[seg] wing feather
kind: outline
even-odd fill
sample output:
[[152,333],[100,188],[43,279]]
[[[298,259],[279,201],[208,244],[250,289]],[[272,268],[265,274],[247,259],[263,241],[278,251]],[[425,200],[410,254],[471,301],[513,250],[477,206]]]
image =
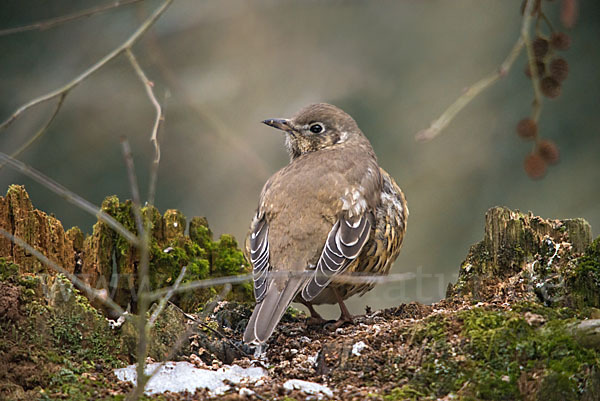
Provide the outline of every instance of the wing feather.
[[267,286],[265,285],[267,281],[268,272],[270,269],[269,258],[268,225],[264,216],[254,226],[250,238],[250,261],[253,267],[253,277],[255,298],[257,303],[261,301],[265,297]]
[[332,280],[335,275],[341,273],[351,262],[357,258],[364,245],[368,240],[371,229],[371,223],[368,215],[365,213],[357,220],[351,221],[345,217],[341,217],[334,225],[330,231],[327,238],[313,276],[302,290],[302,297],[309,302],[315,298]]

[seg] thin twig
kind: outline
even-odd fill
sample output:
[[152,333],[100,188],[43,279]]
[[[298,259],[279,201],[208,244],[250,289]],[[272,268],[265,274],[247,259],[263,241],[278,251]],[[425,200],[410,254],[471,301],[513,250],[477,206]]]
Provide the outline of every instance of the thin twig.
[[164,309],[166,305],[175,293],[175,292],[181,283],[186,273],[187,266],[183,266],[181,271],[170,291],[162,298],[161,298],[159,303],[157,307],[151,316],[148,322],[148,326],[152,327],[160,314]]
[[156,111],[156,116],[150,139],[154,146],[155,150],[155,163],[160,162],[160,149],[157,136],[161,122],[163,119],[162,109],[153,92],[153,82],[148,79],[131,50],[128,47],[126,54],[136,73],[144,85],[146,92]]
[[135,246],[140,246],[140,240],[134,234],[129,231],[120,223],[107,213],[101,209],[47,176],[22,162],[15,159],[1,152],[0,153],[0,162],[6,164],[10,167],[22,173],[46,187],[69,202],[75,205],[85,211],[95,216],[105,223]]
[[[26,150],[47,131],[47,130],[56,117],[62,106],[66,97],[66,93],[63,93],[59,98],[53,113],[45,125],[25,143],[21,147],[11,154],[11,157],[16,158]],[[4,163],[0,163],[0,168],[4,167]]]
[[242,354],[246,355],[250,355],[242,349],[223,333],[216,329],[205,323],[204,323],[197,318],[192,315],[188,314],[184,312],[184,314],[187,318],[192,320],[197,324],[206,329],[216,334],[223,339],[228,342],[228,343]]
[[[150,168],[149,184],[148,189],[147,202],[152,205],[154,204],[156,191],[156,187],[158,175],[159,159],[155,157],[152,162]],[[162,115],[161,120],[162,122],[158,128],[156,137],[155,148],[155,154],[158,147],[158,154],[160,157],[160,151],[158,141],[158,135],[163,128],[166,112],[167,99],[170,95],[169,91],[166,91],[163,102],[163,106],[161,110]]]
[[532,17],[530,11],[536,0],[528,0],[525,9],[524,17],[521,32],[521,36],[524,40],[528,58],[529,67],[534,93],[534,100],[532,106],[533,109],[532,114],[532,119],[537,122],[541,113],[542,101],[542,96],[540,86],[540,78],[532,42],[530,38],[530,29]]
[[115,49],[102,58],[102,59],[62,87],[32,100],[18,108],[13,114],[0,125],[0,130],[5,129],[17,119],[26,111],[35,106],[59,96],[66,94],[75,87],[106,64],[128,49],[130,49],[139,39],[154,23],[174,0],[166,0],[159,8],[157,8],[154,12],[128,39]]
[[[190,314],[186,313],[180,308],[174,304],[171,305],[176,308],[187,318],[193,321],[197,324],[206,329],[216,334],[222,338],[226,341],[233,347],[241,353],[247,355],[247,353],[238,346],[229,338],[225,334],[206,324],[196,317]],[[204,311],[202,316],[205,316]]]
[[[194,326],[188,326],[186,330],[178,336],[175,342],[162,362],[152,370],[148,376],[148,380],[157,373],[164,364],[168,361],[175,357],[175,356],[185,341],[187,340],[194,330]],[[231,286],[225,286],[221,292],[216,299],[221,300],[225,298],[231,289]],[[172,305],[176,308],[187,318],[190,317],[186,314],[179,308],[173,304]]]
[[131,49],[127,49],[126,54],[130,62],[138,77],[143,83],[148,97],[156,110],[156,115],[155,120],[151,134],[150,139],[154,147],[155,152],[155,156],[152,163],[151,169],[150,186],[148,196],[148,202],[153,205],[156,185],[157,172],[161,154],[158,139],[158,135],[161,124],[164,120],[164,115],[161,106],[156,97],[153,91],[153,82],[149,80],[138,62]]
[[248,145],[247,141],[234,135],[232,128],[215,111],[210,109],[204,104],[200,105],[196,96],[190,95],[190,88],[182,84],[179,76],[173,72],[173,68],[169,64],[169,58],[165,56],[161,48],[157,43],[156,34],[152,32],[142,44],[148,48],[148,53],[152,56],[154,64],[157,66],[161,74],[170,87],[174,89],[174,93],[183,100],[183,104],[189,108],[191,112],[190,116],[197,116],[202,124],[207,124],[209,128],[204,133],[211,135],[215,138],[223,141],[242,157],[252,166],[248,170],[258,177],[262,178],[269,174],[270,169],[265,162],[252,147]]
[[132,200],[137,229],[140,236],[144,231],[143,222],[140,207],[141,209],[140,193],[137,179],[136,177],[134,163],[130,145],[126,137],[122,136],[120,140],[121,141],[122,149],[126,165],[126,169],[128,174],[128,178],[132,194]]
[[114,3],[89,9],[67,15],[49,19],[28,25],[11,28],[0,30],[0,36],[4,36],[33,30],[46,30],[65,23],[74,21],[78,19],[84,18],[123,6],[134,4],[145,0],[127,0],[123,1],[115,1]]
[[137,349],[137,380],[136,385],[127,398],[131,400],[136,400],[143,394],[145,387],[151,376],[145,374],[146,359],[148,352],[148,341],[150,334],[150,326],[147,321],[147,312],[151,302],[148,297],[150,282],[148,273],[149,269],[150,227],[145,225],[142,217],[138,183],[135,173],[135,168],[130,146],[126,138],[122,136],[121,141],[127,169],[132,195],[133,209],[139,237],[142,240],[139,247],[141,256],[138,272],[137,313],[138,313],[137,320],[138,338]]
[[[415,278],[415,274],[411,273],[400,273],[398,274],[391,274],[386,276],[378,275],[368,275],[340,274],[336,276],[333,281],[338,282],[343,282],[355,284],[371,284],[397,282],[410,280]],[[175,294],[199,288],[203,288],[226,284],[237,284],[252,280],[253,274],[245,274],[243,275],[227,276],[201,280],[197,280],[180,285],[178,289],[174,290]],[[269,272],[269,277],[286,277],[307,275],[312,277],[315,273],[312,271],[299,272],[294,274],[287,272]],[[156,300],[168,293],[173,288],[172,286],[153,291],[149,294],[150,300]]]
[[59,273],[64,275],[68,278],[79,288],[85,292],[90,300],[99,300],[103,305],[112,310],[120,316],[124,313],[124,310],[109,297],[105,291],[94,289],[75,275],[71,273],[44,255],[25,241],[0,227],[0,235],[1,235],[11,240],[15,244],[26,250],[26,251],[34,256],[45,265]]
[[[472,85],[447,108],[438,119],[432,122],[429,127],[417,133],[414,138],[418,141],[428,141],[438,136],[448,125],[460,111],[484,90],[490,87],[501,78],[507,75],[512,66],[524,47],[526,46],[529,54],[530,49],[529,32],[531,20],[531,8],[535,0],[528,0],[525,8],[520,36],[504,61],[496,71]],[[533,77],[533,71],[532,78],[534,82],[534,88],[539,85]],[[531,65],[532,59],[530,54],[530,64]],[[535,64],[535,60],[533,57],[533,63]],[[535,65],[532,70],[535,71]]]

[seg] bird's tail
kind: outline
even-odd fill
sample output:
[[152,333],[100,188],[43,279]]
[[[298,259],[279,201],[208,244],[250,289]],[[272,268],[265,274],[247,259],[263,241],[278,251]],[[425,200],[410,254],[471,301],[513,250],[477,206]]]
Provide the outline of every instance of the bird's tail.
[[257,344],[264,344],[271,335],[287,308],[306,281],[305,277],[293,277],[286,279],[284,285],[276,280],[271,280],[265,296],[261,302],[257,304],[250,318],[244,334],[244,342],[248,344],[252,343]]

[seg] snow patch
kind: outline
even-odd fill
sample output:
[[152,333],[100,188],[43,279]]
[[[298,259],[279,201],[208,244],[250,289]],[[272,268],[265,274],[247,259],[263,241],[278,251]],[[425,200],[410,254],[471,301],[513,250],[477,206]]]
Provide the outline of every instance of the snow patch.
[[[166,392],[181,392],[188,391],[193,394],[196,389],[205,388],[213,395],[221,395],[231,387],[223,382],[226,380],[236,384],[243,381],[249,383],[255,382],[260,379],[266,377],[267,373],[263,368],[257,367],[243,368],[237,365],[225,366],[215,371],[197,368],[193,364],[186,362],[166,362],[149,381],[144,392],[149,395]],[[131,365],[124,368],[113,371],[120,381],[129,381],[135,385],[137,380],[136,365]],[[161,365],[159,362],[146,365],[146,374],[150,374],[154,369]]]
[[317,395],[320,400],[324,394],[331,399],[333,396],[333,392],[326,386],[317,383],[296,379],[292,379],[287,381],[283,385],[284,388],[291,391],[294,390],[299,390],[307,394]]

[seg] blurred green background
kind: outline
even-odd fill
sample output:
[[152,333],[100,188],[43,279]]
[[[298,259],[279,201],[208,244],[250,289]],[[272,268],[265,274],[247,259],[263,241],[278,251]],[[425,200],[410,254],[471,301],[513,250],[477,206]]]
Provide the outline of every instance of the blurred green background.
[[[366,304],[376,309],[414,300],[431,304],[443,297],[470,245],[482,239],[485,211],[492,206],[503,205],[549,218],[585,217],[592,225],[595,236],[600,231],[600,112],[600,19],[600,2],[581,0],[579,20],[571,32],[572,48],[563,54],[570,64],[570,74],[558,99],[544,102],[540,126],[541,136],[555,141],[561,150],[561,161],[542,180],[532,181],[523,171],[523,158],[532,148],[515,134],[516,123],[531,112],[532,86],[523,73],[525,58],[522,53],[508,76],[473,101],[435,141],[416,143],[414,137],[459,96],[464,88],[498,68],[519,36],[521,0],[391,1],[217,1],[177,0],[133,49],[166,110],[166,121],[160,135],[162,153],[156,199],[158,209],[178,208],[187,216],[206,215],[215,233],[233,233],[242,243],[266,178],[289,162],[280,133],[259,123],[266,118],[292,116],[302,105],[324,101],[336,104],[353,116],[371,141],[382,166],[393,175],[407,196],[410,215],[404,246],[392,272],[415,272],[415,280],[378,286],[362,298],[353,298],[349,304],[351,311],[359,314]],[[149,138],[155,112],[125,56],[117,58],[71,92],[53,125],[20,159],[98,205],[107,194],[129,199],[130,191],[118,137],[127,135],[132,145],[142,193],[146,193],[153,150]],[[125,40],[161,2],[150,0],[52,28],[0,37],[0,120],[6,119],[20,104],[64,85]],[[0,29],[14,27],[104,4],[98,1],[4,0],[0,6]],[[66,227],[77,225],[89,233],[95,219],[18,173],[5,167],[0,172],[0,193],[13,183],[25,184],[36,207],[56,215]],[[47,120],[54,105],[44,104],[31,111],[0,134],[0,149],[7,154],[15,150]],[[552,22],[559,28],[559,2],[542,2]],[[338,309],[332,306],[326,313],[335,318]]]

